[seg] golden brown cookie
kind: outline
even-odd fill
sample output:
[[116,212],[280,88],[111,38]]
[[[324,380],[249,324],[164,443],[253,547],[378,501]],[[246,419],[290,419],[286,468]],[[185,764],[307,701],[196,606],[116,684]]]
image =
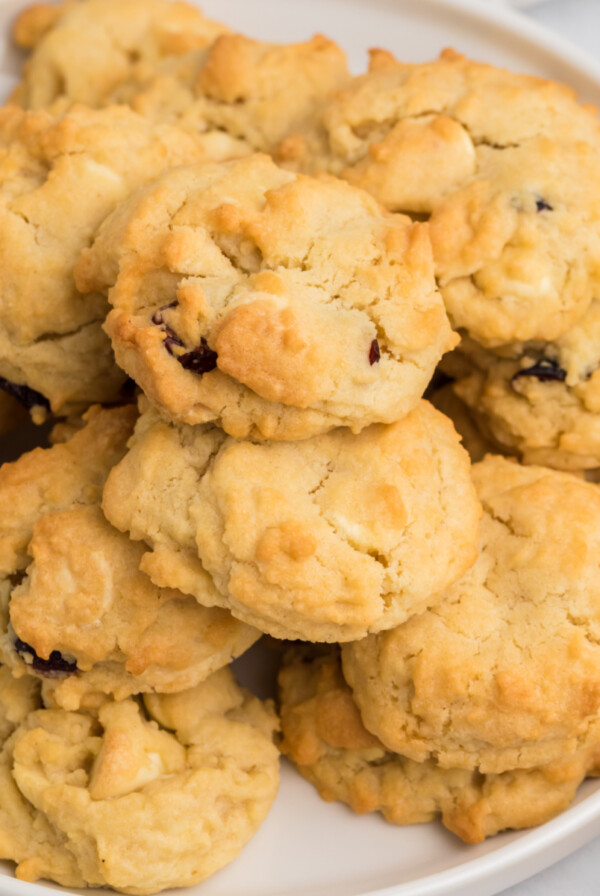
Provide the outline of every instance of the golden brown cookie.
[[37,448],[21,456],[17,461],[0,466],[0,502],[2,509],[0,524],[0,577],[10,576],[25,568],[28,564],[27,548],[32,536],[35,523],[43,515],[68,508],[75,504],[92,504],[98,502],[108,472],[124,454],[137,414],[134,405],[111,409],[91,408],[84,416],[85,426],[74,434],[69,440],[46,449]]
[[168,424],[150,409],[141,416],[127,456],[112,471],[104,491],[103,508],[112,525],[151,546],[140,565],[157,585],[174,587],[206,603],[205,570],[212,574],[218,593],[213,602],[228,608],[237,617],[276,637],[320,641],[350,640],[389,627],[437,603],[441,591],[465,572],[475,558],[480,512],[470,476],[470,464],[452,424],[423,400],[408,416],[393,425],[374,425],[355,435],[342,428],[296,443],[239,441],[215,428]]
[[571,475],[490,455],[473,467],[473,477],[484,509],[479,558],[462,579],[441,595],[437,606],[392,630],[343,647],[344,674],[353,691],[365,725],[393,750],[420,762],[432,756],[444,768],[478,769],[484,773],[531,768],[574,755],[596,737],[600,716],[600,489]]
[[[0,499],[7,510],[0,522],[0,552],[2,580],[0,600],[0,658],[19,675],[32,674],[55,680],[54,703],[67,709],[76,709],[96,692],[111,694],[119,699],[145,691],[172,692],[192,687],[250,647],[261,633],[232,618],[226,610],[201,605],[194,599],[170,588],[158,588],[138,569],[144,549],[110,526],[98,506],[102,485],[111,466],[122,456],[135,419],[134,407],[111,410],[91,409],[81,422],[84,426],[63,432],[65,440],[48,449],[37,449],[0,468]],[[209,574],[203,573],[206,605],[219,600]]]
[[153,124],[125,107],[93,110],[77,105],[65,115],[52,115],[44,111],[26,112],[12,105],[0,109],[0,260],[2,279],[0,314],[0,376],[14,385],[26,406],[44,405],[56,412],[90,403],[116,401],[126,376],[116,367],[108,338],[100,329],[108,310],[105,297],[97,293],[83,296],[76,289],[72,270],[82,249],[89,244],[102,220],[132,190],[171,166],[207,158],[201,138],[169,125]]
[[13,100],[27,108],[47,107],[59,100],[66,104],[81,103],[94,107],[102,105],[114,90],[140,66],[155,66],[166,56],[177,56],[208,44],[228,28],[206,18],[197,7],[179,0],[86,0],[72,3],[68,1],[56,6],[44,3],[28,7],[17,17],[14,28],[14,40],[20,46],[33,51],[25,66],[22,81],[13,95]]
[[29,713],[6,742],[0,757],[0,779],[3,797],[0,806],[0,855],[17,863],[16,874],[20,880],[50,879],[69,887],[109,886],[121,892],[143,896],[168,888],[196,884],[232,860],[256,831],[269,809],[278,788],[278,754],[272,740],[278,722],[272,708],[238,687],[228,669],[223,669],[194,689],[172,696],[147,698],[143,709],[137,701],[106,702],[94,713],[75,713],[54,709],[39,709]]
[[[96,504],[75,505],[63,511],[42,516],[34,526],[33,537],[27,549],[32,560],[24,580],[8,594],[8,624],[0,636],[0,657],[18,674],[31,673],[54,681],[54,702],[64,709],[75,710],[95,692],[110,694],[119,700],[130,695],[149,692],[169,693],[191,688],[242,653],[261,636],[259,632],[233,618],[226,610],[202,606],[192,597],[169,588],[157,588],[138,567],[144,549],[110,526]],[[208,575],[204,578],[209,595],[215,589]]]
[[17,726],[22,723],[29,713],[38,708],[40,687],[39,682],[29,676],[18,679],[14,677],[6,666],[0,666],[0,743],[4,743]]
[[357,813],[380,811],[387,821],[401,825],[427,822],[439,816],[446,827],[467,843],[477,843],[503,829],[518,829],[541,824],[569,806],[583,777],[600,774],[600,749],[596,746],[536,768],[486,775],[461,769],[443,768],[432,761],[416,762],[390,751],[363,726],[358,709],[342,676],[339,661],[335,655],[316,657],[307,649],[296,649],[288,654],[280,674],[280,692],[283,738],[282,750],[327,801],[338,800],[346,803]]
[[537,463],[568,470],[594,470],[600,466],[600,301],[595,300],[578,323],[554,343],[518,343],[505,346],[495,354],[465,338],[460,347],[461,366],[453,388],[462,401],[466,403],[480,430],[489,433],[504,450],[519,454],[526,463]]
[[187,423],[217,422],[233,436],[298,440],[343,424],[356,432],[373,422],[391,422],[402,417],[418,402],[442,353],[455,342],[434,282],[427,229],[402,217],[385,214],[369,195],[332,178],[319,180],[283,172],[267,156],[258,154],[236,161],[185,167],[170,172],[127,200],[105,221],[92,248],[83,252],[75,275],[81,292],[107,292],[113,308],[105,323],[119,363],[167,417]]
[[312,112],[332,92],[350,79],[344,52],[334,42],[321,35],[298,44],[277,44],[254,40],[238,33],[219,36],[209,47],[180,56],[169,56],[155,66],[137,65],[130,76],[110,96],[111,101],[128,103],[139,113],[160,121],[174,121],[184,127],[208,134],[212,131],[225,132],[257,150],[267,151]]
[[430,216],[437,278],[453,325],[488,347],[523,339],[556,339],[582,316],[594,296],[600,267],[600,132],[595,109],[579,105],[572,90],[562,85],[472,61],[448,49],[434,62],[408,65],[379,50],[373,54],[370,73],[355,78],[346,89],[331,98],[298,134],[288,137],[279,148],[279,161],[310,173],[327,170],[367,190],[391,210]]

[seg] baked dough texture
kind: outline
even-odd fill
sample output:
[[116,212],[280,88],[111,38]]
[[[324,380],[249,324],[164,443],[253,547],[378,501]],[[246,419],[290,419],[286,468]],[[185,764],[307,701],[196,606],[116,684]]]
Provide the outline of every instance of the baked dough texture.
[[472,769],[492,773],[531,768],[574,755],[597,737],[600,708],[600,615],[599,610],[600,490],[569,474],[526,465],[491,455],[473,467],[473,477],[484,509],[479,559],[464,577],[441,596],[437,606],[394,629],[343,647],[344,674],[353,691],[365,725],[391,749],[420,762],[432,756],[442,767]]
[[380,811],[388,822],[402,825],[427,822],[439,815],[447,828],[468,843],[477,843],[501,830],[525,828],[543,823],[569,806],[578,786],[586,776],[600,774],[600,748],[596,745],[543,766],[497,774],[486,774],[454,768],[444,768],[432,761],[416,762],[389,751],[362,723],[358,709],[342,676],[339,661],[336,655],[314,656],[309,647],[290,651],[280,672],[280,695],[283,738],[282,749],[326,801],[341,800],[358,813]]
[[60,102],[64,104],[81,103],[96,108],[105,103],[121,83],[131,78],[133,72],[143,66],[156,66],[164,57],[181,55],[209,44],[220,34],[228,30],[226,26],[208,19],[194,5],[166,0],[85,0],[79,3],[68,0],[57,6],[43,3],[26,8],[16,19],[13,36],[19,46],[33,51],[25,66],[22,81],[13,94],[12,100],[27,108],[39,109]]
[[[168,587],[158,588],[138,569],[144,548],[110,526],[98,506],[102,487],[111,466],[122,456],[135,419],[134,407],[110,410],[92,409],[71,437],[47,449],[37,449],[0,468],[0,501],[6,509],[0,522],[0,659],[18,675],[37,675],[54,680],[55,704],[69,710],[77,709],[97,692],[114,695],[118,699],[147,691],[172,692],[192,687],[248,648],[261,634],[233,617],[224,609],[202,606],[194,599]],[[205,603],[215,603],[215,588],[209,575],[204,573]]]
[[169,56],[155,67],[137,66],[132,75],[110,97],[111,101],[128,103],[141,114],[163,121],[174,121],[183,126],[202,132],[218,129],[240,140],[257,150],[268,151],[317,108],[329,94],[350,80],[344,52],[334,42],[319,34],[307,41],[293,44],[277,44],[254,40],[241,34],[223,34],[209,47],[180,56]]
[[[11,591],[8,609],[11,624],[0,639],[0,656],[19,674],[34,673],[54,680],[54,701],[67,710],[77,709],[96,692],[111,694],[118,700],[134,694],[149,692],[171,693],[192,687],[245,651],[260,637],[260,632],[234,619],[225,609],[201,606],[194,598],[169,588],[157,588],[138,567],[144,549],[107,524],[98,505],[75,505],[64,511],[43,516],[35,525],[28,551],[33,560],[22,583]],[[209,594],[215,589],[209,576],[204,576]]]
[[193,424],[215,421],[233,436],[299,440],[343,424],[356,432],[373,422],[392,422],[409,412],[420,399],[442,353],[455,344],[434,279],[427,228],[400,216],[387,215],[369,195],[332,178],[318,180],[281,170],[265,155],[257,154],[235,161],[184,167],[169,172],[125,202],[104,222],[92,248],[83,252],[75,272],[80,292],[107,293],[113,308],[105,323],[119,365],[139,384],[152,403],[173,420]]
[[272,741],[278,721],[272,708],[238,687],[229,669],[223,669],[195,688],[176,695],[147,697],[143,707],[133,699],[103,703],[96,712],[75,713],[54,709],[38,709],[28,714],[5,743],[0,758],[0,856],[17,862],[16,877],[29,881],[45,878],[69,887],[109,886],[121,892],[141,896],[168,888],[196,884],[232,860],[260,826],[275,797],[278,785],[278,752]]
[[30,561],[27,550],[35,524],[39,518],[47,514],[67,509],[75,504],[93,504],[99,501],[104,483],[109,471],[123,456],[137,415],[134,405],[105,410],[95,405],[83,415],[84,426],[67,441],[56,444],[49,448],[37,448],[24,454],[16,461],[0,466],[0,504],[2,508],[0,523],[0,577],[5,578],[25,569]]
[[13,35],[18,45],[34,50],[25,67],[22,81],[11,99],[26,108],[64,109],[77,102],[95,108],[124,102],[143,115],[159,121],[176,121],[182,126],[204,134],[207,140],[223,140],[225,133],[237,140],[240,153],[251,148],[267,151],[301,123],[330,93],[350,80],[344,53],[334,42],[321,35],[297,44],[273,44],[230,33],[226,26],[206,19],[198,9],[185,3],[162,0],[72,0],[57,7],[40,4],[25,10],[17,19]]
[[358,77],[328,101],[298,134],[287,137],[276,155],[283,164],[312,173],[325,169],[367,190],[393,211],[430,215],[437,277],[452,324],[489,348],[519,340],[555,340],[579,319],[597,293],[600,253],[600,132],[595,109],[579,105],[572,90],[562,85],[474,62],[448,49],[434,62],[416,65],[399,62],[386,52],[375,51],[369,73]]
[[27,716],[31,712],[38,708],[40,687],[39,683],[34,679],[29,677],[18,679],[13,677],[9,669],[5,666],[0,666],[0,743],[4,743],[16,728]]
[[142,413],[127,456],[112,470],[104,490],[103,508],[112,525],[151,546],[140,566],[158,585],[174,587],[206,602],[205,570],[211,574],[219,594],[213,599],[241,619],[276,637],[320,641],[351,640],[392,626],[438,602],[441,592],[464,573],[476,557],[480,509],[470,477],[470,464],[452,424],[423,400],[410,414],[396,424],[371,426],[355,436],[343,428],[296,443],[238,441],[213,427],[174,426],[162,420],[155,410]]
[[53,115],[45,111],[24,111],[13,105],[0,109],[0,261],[2,272],[0,315],[0,377],[41,394],[39,401],[57,412],[95,402],[116,401],[126,376],[116,367],[109,341],[100,328],[109,309],[102,294],[80,295],[75,286],[72,270],[82,249],[89,245],[100,223],[128,193],[169,167],[208,157],[201,138],[168,124],[154,124],[124,106],[95,111],[78,105],[64,115]]
[[463,340],[460,349],[462,365],[453,388],[462,401],[468,405],[482,432],[489,433],[504,450],[519,454],[526,463],[544,464],[554,468],[578,470],[600,468],[600,301],[595,300],[578,323],[555,342],[514,344],[503,347],[502,352],[492,353],[468,339]]

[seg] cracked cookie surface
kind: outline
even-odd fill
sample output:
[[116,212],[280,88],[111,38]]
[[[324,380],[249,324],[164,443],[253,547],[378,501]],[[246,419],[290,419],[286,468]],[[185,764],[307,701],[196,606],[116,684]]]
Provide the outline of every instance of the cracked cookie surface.
[[127,456],[112,472],[104,489],[103,508],[112,524],[153,547],[140,564],[157,585],[168,585],[206,601],[201,584],[207,569],[219,592],[218,602],[237,617],[279,638],[331,641],[357,638],[393,625],[437,602],[439,593],[474,562],[480,510],[471,481],[469,461],[450,422],[423,400],[408,416],[393,425],[373,425],[356,436],[342,429],[296,443],[237,441],[217,429],[168,424],[152,409],[142,414]]
[[586,776],[600,774],[600,749],[597,745],[539,768],[485,775],[461,769],[443,768],[432,761],[416,762],[390,751],[364,727],[352,694],[342,676],[339,660],[335,655],[315,657],[307,648],[293,650],[286,656],[279,678],[283,740],[282,750],[327,801],[338,800],[346,803],[357,813],[380,811],[389,822],[404,825],[430,821],[439,815],[447,828],[468,843],[477,843],[503,829],[519,829],[543,823],[565,809],[572,801],[578,786]]
[[[41,517],[34,527],[28,553],[33,558],[24,580],[9,593],[8,613],[10,625],[0,637],[0,654],[17,674],[37,674],[53,681],[54,700],[64,709],[77,709],[96,692],[110,694],[119,700],[130,695],[149,692],[170,693],[193,687],[218,669],[232,661],[260,637],[260,632],[234,619],[225,609],[202,606],[192,597],[169,588],[158,588],[138,568],[144,549],[107,524],[98,505],[78,506]],[[205,586],[210,595],[214,587],[207,574]]]
[[478,63],[446,50],[437,61],[421,64],[403,64],[381,50],[374,52],[370,73],[359,77],[328,101],[302,132],[286,139],[279,148],[278,159],[284,164],[307,171],[328,170],[366,189],[393,211],[431,215],[431,234],[438,280],[453,325],[462,328],[487,347],[523,339],[555,339],[577,321],[592,300],[599,273],[600,171],[598,151],[600,135],[595,109],[577,104],[574,92],[562,85]]
[[353,690],[365,725],[391,749],[418,761],[432,757],[445,767],[459,767],[497,773],[510,769],[535,767],[570,755],[587,746],[597,726],[600,707],[600,652],[599,603],[600,493],[597,486],[543,467],[523,466],[495,455],[473,466],[473,476],[484,511],[478,560],[462,579],[444,593],[436,607],[394,629],[343,647],[344,674]]
[[80,295],[74,283],[73,268],[82,249],[89,245],[101,221],[134,189],[170,166],[207,158],[201,139],[170,125],[153,124],[126,107],[94,111],[78,105],[64,115],[52,115],[44,111],[24,111],[13,105],[0,110],[0,261],[2,268],[2,301],[0,309],[0,377],[41,394],[54,412],[63,411],[70,406],[117,400],[126,375],[116,367],[109,342],[101,327],[109,307],[103,294]]
[[[158,588],[138,568],[144,549],[110,526],[98,507],[102,486],[111,467],[121,458],[135,418],[134,407],[111,410],[93,409],[72,437],[47,449],[37,449],[0,469],[0,498],[6,510],[0,523],[0,656],[16,675],[34,674],[54,681],[55,702],[66,709],[76,709],[97,692],[111,694],[120,699],[143,691],[172,692],[192,687],[248,648],[261,634],[233,617],[223,608],[201,606],[196,599],[169,588]],[[205,603],[214,603],[212,579],[204,572]]]
[[0,758],[0,776],[3,798],[0,808],[0,856],[17,862],[16,877],[32,882],[44,877],[70,887],[108,886],[125,893],[143,896],[171,887],[192,885],[204,879],[232,860],[260,826],[275,797],[278,785],[278,752],[272,741],[278,723],[273,709],[237,686],[229,669],[222,669],[197,687],[172,696],[147,696],[143,708],[136,701],[104,702],[96,712],[76,713],[53,709],[38,709],[28,714],[5,743]]
[[257,154],[237,161],[185,167],[170,172],[126,201],[103,224],[92,248],[83,252],[75,273],[80,291],[107,292],[113,308],[105,322],[118,362],[168,418],[188,423],[217,422],[235,437],[301,439],[343,424],[356,431],[373,422],[393,422],[417,404],[441,355],[454,341],[434,280],[427,229],[403,217],[386,214],[369,195],[332,178],[318,180],[282,171],[266,156]]
[[174,121],[184,127],[204,133],[217,129],[257,150],[268,151],[305,118],[331,93],[350,79],[345,54],[334,42],[319,34],[299,44],[277,44],[254,40],[241,34],[226,34],[218,37],[210,47],[180,56],[170,56],[156,66],[137,66],[130,79],[124,82],[110,97],[111,102],[127,102],[140,114],[162,121]]

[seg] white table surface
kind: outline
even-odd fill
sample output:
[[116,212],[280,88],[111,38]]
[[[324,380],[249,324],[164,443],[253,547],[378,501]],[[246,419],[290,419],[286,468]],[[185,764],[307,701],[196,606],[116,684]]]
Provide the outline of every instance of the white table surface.
[[[503,892],[500,896],[600,896],[600,837],[582,849],[538,875]],[[522,14],[557,32],[598,59],[600,55],[600,0],[548,0],[550,1],[523,10]]]

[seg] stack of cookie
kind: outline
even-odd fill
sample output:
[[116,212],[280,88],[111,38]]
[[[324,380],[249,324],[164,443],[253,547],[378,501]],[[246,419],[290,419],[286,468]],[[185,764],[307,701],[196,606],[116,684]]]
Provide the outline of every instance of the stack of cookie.
[[[600,131],[594,117],[564,88],[470,62],[448,51],[435,63],[409,67],[377,51],[368,74],[351,79],[341,49],[323,36],[292,46],[265,44],[231,32],[185,4],[158,0],[70,0],[60,6],[33,6],[16,21],[16,41],[32,51],[12,103],[0,111],[0,373],[2,388],[40,420],[60,417],[50,441],[0,469],[0,695],[0,856],[15,861],[21,879],[49,878],[67,886],[104,885],[139,894],[198,882],[231,860],[258,828],[277,793],[277,718],[271,701],[261,702],[237,685],[228,666],[263,635],[307,643],[286,653],[281,672],[281,748],[324,796],[405,824],[440,816],[449,828],[471,843],[505,828],[537,824],[566,807],[584,776],[600,771],[599,491],[578,477],[492,455],[473,467],[452,422],[459,394],[476,412],[482,435],[470,420],[472,452],[484,455],[490,438],[512,450],[480,396],[470,402],[465,383],[517,363],[511,382],[546,382],[561,366],[553,351],[592,358],[595,277],[600,264]],[[444,354],[443,369],[459,379],[453,392],[424,401]],[[556,454],[523,452],[524,459],[555,463]]]
[[541,823],[568,806],[585,775],[600,774],[600,650],[598,642],[597,546],[600,542],[600,496],[596,486],[541,467],[526,467],[490,454],[472,470],[484,511],[478,559],[468,573],[441,596],[438,605],[393,629],[344,645],[340,654],[314,655],[300,648],[289,652],[280,678],[284,749],[325,799],[341,799],[358,812],[379,810],[394,823],[407,824],[442,816],[443,824],[467,842],[476,843],[504,828],[519,828]]
[[452,324],[463,336],[458,352],[444,363],[444,370],[455,380],[454,393],[465,403],[481,434],[495,450],[518,455],[525,461],[568,470],[592,470],[600,465],[599,367],[600,179],[598,122],[595,109],[578,105],[572,91],[563,86],[477,64],[448,50],[435,62],[423,65],[405,65],[381,50],[372,55],[370,73],[357,78],[322,108],[317,118],[283,141],[277,155],[285,164],[307,171],[328,170],[373,193],[388,209],[429,216],[437,277]]

